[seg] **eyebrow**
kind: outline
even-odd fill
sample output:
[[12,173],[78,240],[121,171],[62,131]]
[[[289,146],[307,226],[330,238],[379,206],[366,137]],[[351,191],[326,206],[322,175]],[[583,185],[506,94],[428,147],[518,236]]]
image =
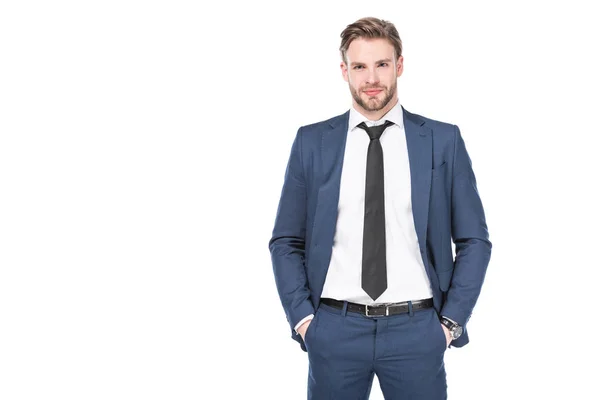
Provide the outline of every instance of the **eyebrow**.
[[[375,62],[375,64],[378,64],[384,62],[391,62],[392,60],[388,58],[384,59],[382,59]],[[349,65],[353,66],[360,65],[364,65],[364,63],[360,62],[353,62]]]

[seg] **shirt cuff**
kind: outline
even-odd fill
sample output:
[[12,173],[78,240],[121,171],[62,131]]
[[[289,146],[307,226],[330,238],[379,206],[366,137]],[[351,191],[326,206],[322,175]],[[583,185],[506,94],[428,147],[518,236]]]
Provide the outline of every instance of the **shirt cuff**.
[[314,314],[311,314],[307,316],[300,321],[299,322],[295,327],[294,329],[298,334],[298,328],[305,322],[309,320],[312,320],[314,316]]

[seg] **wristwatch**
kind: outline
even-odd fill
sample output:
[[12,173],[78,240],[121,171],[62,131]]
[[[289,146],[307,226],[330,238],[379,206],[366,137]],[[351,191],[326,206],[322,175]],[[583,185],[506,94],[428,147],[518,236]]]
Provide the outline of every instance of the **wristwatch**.
[[463,328],[457,323],[450,319],[446,317],[442,316],[441,318],[441,322],[449,331],[453,340],[457,339],[461,336],[463,332]]

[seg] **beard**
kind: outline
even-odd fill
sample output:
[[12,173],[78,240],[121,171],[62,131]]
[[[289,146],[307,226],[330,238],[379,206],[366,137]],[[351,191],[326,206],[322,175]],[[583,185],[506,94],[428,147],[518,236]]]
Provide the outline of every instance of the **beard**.
[[[392,99],[396,90],[398,82],[394,81],[390,89],[383,87],[363,88],[360,93],[358,92],[349,84],[350,91],[353,98],[358,105],[364,109],[368,111],[378,111],[382,109],[387,106]],[[365,89],[381,89],[384,96],[382,100],[380,100],[376,97],[369,98],[365,101],[360,95]]]

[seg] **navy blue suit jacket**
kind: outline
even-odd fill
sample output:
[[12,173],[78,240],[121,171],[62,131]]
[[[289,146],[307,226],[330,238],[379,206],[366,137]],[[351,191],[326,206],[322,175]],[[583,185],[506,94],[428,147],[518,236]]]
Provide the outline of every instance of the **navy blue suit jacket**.
[[[465,330],[462,336],[452,342],[452,346],[461,347],[468,343],[467,323],[480,293],[491,254],[491,247],[484,212],[471,162],[458,127],[408,112],[403,108],[404,122],[410,167],[413,215],[422,258],[433,290],[434,307],[440,315],[444,315],[461,324]],[[341,174],[348,127],[349,111],[328,120],[300,127],[292,145],[272,234],[269,244],[276,286],[291,332],[292,338],[300,343],[302,350],[307,351],[302,339],[293,329],[303,317],[315,312],[320,299],[330,260],[336,224]],[[454,241],[456,253],[454,258],[451,241]]]

